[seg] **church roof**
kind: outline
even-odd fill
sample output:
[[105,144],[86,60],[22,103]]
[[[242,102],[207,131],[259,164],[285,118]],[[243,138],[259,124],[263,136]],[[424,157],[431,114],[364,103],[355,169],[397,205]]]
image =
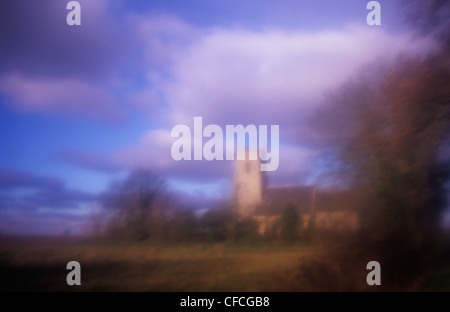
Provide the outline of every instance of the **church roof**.
[[273,186],[271,187],[267,187],[264,191],[262,205],[255,210],[256,215],[273,216],[282,214],[284,209],[289,203],[293,204],[299,214],[309,214],[313,208],[316,212],[321,211],[327,212],[341,210],[357,210],[359,197],[356,193],[346,190],[317,190],[316,194],[314,194],[314,186]]
[[362,200],[361,196],[358,192],[350,190],[322,190],[317,192],[315,203],[315,207],[316,211],[332,211],[341,210],[356,211],[360,205],[360,201]]

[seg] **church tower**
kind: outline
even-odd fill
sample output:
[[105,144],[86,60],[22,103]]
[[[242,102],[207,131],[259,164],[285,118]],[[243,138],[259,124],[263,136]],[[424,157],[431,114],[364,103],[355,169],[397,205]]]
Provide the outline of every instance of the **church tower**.
[[262,204],[263,182],[262,173],[260,169],[260,160],[236,160],[235,163],[234,186],[234,203],[237,210],[238,217],[241,219],[254,216],[256,208]]

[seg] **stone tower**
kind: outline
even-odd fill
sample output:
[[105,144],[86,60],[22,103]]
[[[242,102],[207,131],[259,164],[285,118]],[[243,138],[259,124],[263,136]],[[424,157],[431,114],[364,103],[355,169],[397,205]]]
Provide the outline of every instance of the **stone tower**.
[[255,209],[262,204],[263,180],[262,174],[260,168],[260,160],[247,160],[236,160],[235,163],[234,186],[234,202],[238,216],[241,219],[254,216]]

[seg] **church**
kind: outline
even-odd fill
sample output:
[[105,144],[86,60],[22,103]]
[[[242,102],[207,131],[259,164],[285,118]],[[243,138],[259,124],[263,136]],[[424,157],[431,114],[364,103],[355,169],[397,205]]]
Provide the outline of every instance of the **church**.
[[359,226],[358,212],[357,214],[358,200],[356,194],[346,190],[319,190],[313,185],[269,186],[265,173],[260,170],[260,160],[247,160],[235,160],[234,187],[233,203],[239,219],[252,218],[258,222],[258,231],[260,235],[279,234],[279,221],[287,205],[293,205],[299,218],[299,230],[304,230],[313,227],[317,230],[340,232],[356,231]]

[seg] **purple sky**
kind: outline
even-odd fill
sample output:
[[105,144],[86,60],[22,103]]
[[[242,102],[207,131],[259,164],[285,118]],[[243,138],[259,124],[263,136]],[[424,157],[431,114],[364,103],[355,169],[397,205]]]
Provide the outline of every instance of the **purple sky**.
[[86,227],[86,219],[99,208],[98,195],[107,190],[111,182],[124,177],[129,170],[140,167],[149,168],[166,180],[168,188],[195,198],[219,199],[231,194],[232,161],[175,161],[170,157],[172,127],[181,122],[192,127],[194,116],[202,116],[204,124],[280,125],[280,164],[278,170],[269,174],[269,183],[278,185],[320,183],[318,152],[308,143],[311,133],[306,121],[316,109],[326,104],[328,93],[350,79],[354,79],[374,61],[387,63],[400,55],[424,55],[435,46],[432,40],[415,37],[404,24],[403,8],[397,1],[382,1],[382,26],[369,27],[366,23],[366,0],[279,1],[194,0],[186,1],[115,1],[97,0],[81,1],[81,26],[67,26],[66,21],[66,2],[58,0],[5,0],[0,3],[0,200],[0,231],[7,233],[36,233],[59,234],[66,230],[80,234]]

